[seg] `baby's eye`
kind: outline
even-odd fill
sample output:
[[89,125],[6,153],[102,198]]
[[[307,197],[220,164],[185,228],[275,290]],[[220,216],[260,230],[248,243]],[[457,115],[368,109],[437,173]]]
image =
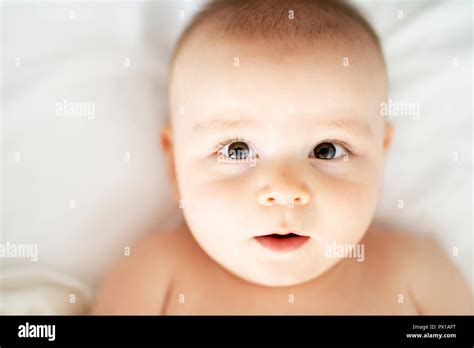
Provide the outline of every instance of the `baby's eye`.
[[329,160],[344,156],[347,152],[348,151],[341,146],[337,144],[329,142],[323,142],[316,146],[312,151],[309,157],[313,157],[319,159],[325,160]]
[[256,156],[255,152],[246,142],[242,141],[234,141],[227,144],[220,148],[218,152],[226,158],[230,160],[243,160],[254,157]]

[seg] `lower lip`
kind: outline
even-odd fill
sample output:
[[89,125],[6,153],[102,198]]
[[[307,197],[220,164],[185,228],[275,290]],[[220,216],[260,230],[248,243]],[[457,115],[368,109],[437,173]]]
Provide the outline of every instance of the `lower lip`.
[[298,236],[282,238],[278,238],[267,236],[257,236],[259,237],[254,237],[261,245],[267,249],[278,252],[287,252],[295,250],[299,248],[311,238],[307,236]]

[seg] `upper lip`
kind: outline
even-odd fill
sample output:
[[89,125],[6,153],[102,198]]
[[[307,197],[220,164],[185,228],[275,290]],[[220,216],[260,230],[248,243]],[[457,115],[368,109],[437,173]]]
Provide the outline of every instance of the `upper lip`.
[[265,234],[257,236],[255,237],[259,237],[268,236],[274,234],[280,235],[282,236],[292,234],[299,236],[306,237],[305,235],[300,233],[296,231],[288,230],[280,230],[276,231],[273,231],[267,234]]

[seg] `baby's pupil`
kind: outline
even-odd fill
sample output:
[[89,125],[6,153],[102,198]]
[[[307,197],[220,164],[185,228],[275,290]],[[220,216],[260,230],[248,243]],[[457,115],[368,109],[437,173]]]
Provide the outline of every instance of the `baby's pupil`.
[[249,148],[247,144],[243,142],[235,142],[231,144],[230,143],[228,153],[229,151],[229,157],[233,159],[243,159],[247,158],[249,152]]
[[320,159],[330,159],[334,158],[336,151],[336,149],[334,145],[330,143],[321,143],[323,144],[319,144],[314,150],[314,156]]

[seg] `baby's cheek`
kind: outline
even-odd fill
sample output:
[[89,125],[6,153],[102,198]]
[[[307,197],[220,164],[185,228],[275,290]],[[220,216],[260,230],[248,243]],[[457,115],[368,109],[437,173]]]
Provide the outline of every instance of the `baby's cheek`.
[[245,218],[246,212],[244,208],[249,205],[244,202],[244,195],[241,187],[234,181],[238,178],[233,179],[229,178],[224,179],[198,178],[195,177],[191,180],[187,181],[182,190],[183,195],[184,211],[189,224],[197,230],[206,230],[206,233],[214,235],[213,238],[220,238],[224,236],[239,236],[233,229],[237,228]]
[[325,226],[323,229],[326,238],[337,241],[351,243],[355,240],[361,238],[364,233],[367,229],[373,216],[377,200],[377,186],[373,184],[365,182],[356,182],[345,180],[338,180],[326,186],[326,189],[320,192],[320,196],[317,204],[318,218]]

